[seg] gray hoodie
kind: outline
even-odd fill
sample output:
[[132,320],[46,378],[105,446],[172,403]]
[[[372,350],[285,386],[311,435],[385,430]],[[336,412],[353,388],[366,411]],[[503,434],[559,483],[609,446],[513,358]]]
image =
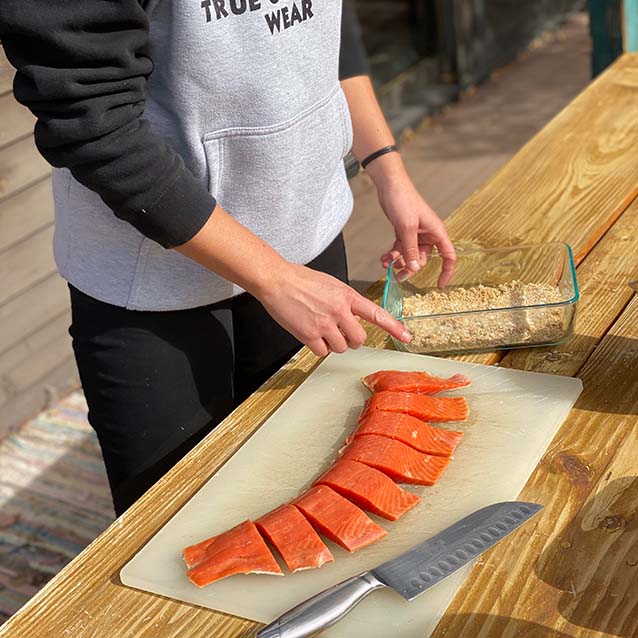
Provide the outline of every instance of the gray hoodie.
[[[348,105],[339,83],[341,0],[153,0],[143,7],[148,20],[147,54],[154,67],[146,82],[143,115],[153,133],[176,151],[195,180],[230,214],[293,263],[307,263],[324,250],[344,226],[352,210],[352,198],[342,162],[353,141]],[[141,232],[148,211],[144,205],[136,207],[137,225],[112,211],[105,194],[82,184],[72,166],[59,162],[53,176],[56,221],[54,245],[55,257],[61,275],[83,292],[109,303],[135,310],[176,310],[208,304],[241,293],[241,289],[156,241],[150,233]],[[149,160],[147,181],[162,184],[166,179]],[[173,195],[170,213],[182,214],[179,197]],[[39,144],[45,155],[46,142]]]

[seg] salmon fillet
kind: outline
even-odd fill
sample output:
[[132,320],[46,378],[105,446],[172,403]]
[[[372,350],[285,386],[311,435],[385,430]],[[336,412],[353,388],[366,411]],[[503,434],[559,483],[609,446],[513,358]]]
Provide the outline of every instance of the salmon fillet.
[[[234,528],[203,542],[207,544],[203,556],[200,555],[198,563],[187,571],[187,576],[191,582],[199,587],[203,587],[223,578],[236,574],[243,574],[254,573],[283,575],[282,571],[253,522],[245,521]],[[184,556],[188,566],[189,560],[193,560],[193,552],[189,552],[190,547],[184,550]]]
[[218,537],[216,536],[188,547],[184,549],[182,555],[187,568],[189,569],[202,562],[205,557],[207,549],[213,544]]
[[348,551],[353,552],[377,541],[386,536],[387,532],[373,521],[358,507],[325,485],[316,485],[297,499],[293,503],[317,530]]
[[456,374],[446,379],[429,374],[425,372],[385,370],[374,373],[363,378],[362,382],[371,392],[394,391],[410,392],[430,395],[449,390],[470,385],[470,379],[462,374]]
[[285,504],[254,522],[258,530],[275,548],[282,558],[291,572],[320,567],[326,563],[334,561],[333,556],[314,529],[297,508],[289,504]]
[[401,488],[391,479],[380,471],[359,462],[343,459],[338,461],[323,475],[314,484],[326,485],[362,508],[394,522],[421,501],[419,497]]
[[469,409],[466,399],[462,397],[440,397],[404,392],[381,391],[373,394],[364,407],[360,420],[366,418],[371,412],[380,411],[405,413],[424,421],[440,422],[465,421],[469,415]]
[[355,439],[345,448],[342,454],[343,459],[358,461],[381,471],[397,481],[413,484],[432,485],[439,479],[449,462],[450,458],[423,454],[400,442],[386,437],[375,435],[367,435]]
[[384,436],[402,442],[420,452],[437,456],[450,457],[462,439],[464,433],[435,427],[416,418],[404,413],[377,411],[370,411],[360,422],[359,426],[346,442],[350,442],[356,438],[368,435],[375,435]]

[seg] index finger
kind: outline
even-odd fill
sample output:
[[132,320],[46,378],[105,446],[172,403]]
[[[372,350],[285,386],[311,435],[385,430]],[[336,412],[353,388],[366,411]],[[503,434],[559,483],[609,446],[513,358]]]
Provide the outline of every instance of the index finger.
[[446,233],[436,244],[442,260],[442,269],[438,281],[438,288],[444,288],[454,274],[456,259],[456,253],[454,247]]
[[388,312],[370,300],[360,295],[358,295],[352,305],[352,312],[367,321],[376,325],[397,339],[405,343],[409,343],[412,339],[412,336],[406,328]]

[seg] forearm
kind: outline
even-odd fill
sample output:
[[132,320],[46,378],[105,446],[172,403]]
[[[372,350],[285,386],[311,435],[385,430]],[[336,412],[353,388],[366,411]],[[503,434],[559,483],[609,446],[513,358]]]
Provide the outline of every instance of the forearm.
[[406,343],[412,338],[407,330],[388,313],[337,279],[321,272],[285,261],[274,249],[235,220],[218,205],[209,219],[194,237],[176,250],[242,287],[258,299],[273,319],[318,355],[323,356],[329,352],[343,352],[349,347],[360,347],[367,336],[357,319],[361,318],[374,323]]
[[[426,261],[433,248],[437,247],[443,258],[443,268],[438,283],[441,288],[449,281],[454,269],[455,254],[442,221],[420,196],[408,174],[398,151],[380,155],[368,164],[365,170],[372,179],[377,189],[380,203],[385,213],[395,230],[396,240],[392,249],[381,257],[383,268],[388,268],[395,259],[401,271],[398,276],[403,279],[418,271]],[[376,98],[370,79],[366,76],[357,76],[342,81],[342,87],[347,98],[353,126],[353,151],[359,162],[378,150],[396,143]]]
[[[352,151],[356,158],[360,161],[381,148],[395,144],[395,140],[378,102],[369,76],[357,76],[342,81],[341,84],[347,99],[353,127],[353,144]],[[386,181],[405,175],[405,169],[399,153],[389,153],[376,159],[367,167],[366,171],[374,181],[377,187],[381,187]]]
[[262,297],[275,280],[279,278],[288,263],[268,244],[238,222],[218,204],[214,212],[198,233],[191,240],[176,248],[177,251],[243,288],[258,298]]

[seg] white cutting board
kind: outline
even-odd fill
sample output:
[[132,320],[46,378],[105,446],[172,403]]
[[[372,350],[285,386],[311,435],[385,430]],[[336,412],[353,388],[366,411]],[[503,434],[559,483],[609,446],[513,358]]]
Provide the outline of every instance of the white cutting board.
[[[583,388],[580,380],[458,362],[427,356],[364,348],[341,355],[330,355],[274,414],[120,572],[123,584],[260,622],[269,622],[286,610],[327,587],[389,559],[485,505],[504,500],[515,500]],[[281,576],[237,575],[199,590],[187,580],[180,552],[184,547],[222,532],[248,518],[255,519],[301,493],[331,462],[352,430],[368,392],[358,379],[379,369],[425,370],[443,377],[461,372],[472,378],[472,386],[445,394],[467,396],[471,412],[468,423],[443,426],[465,430],[465,436],[437,486],[408,488],[422,496],[422,502],[395,523],[374,519],[389,531],[385,539],[352,555],[328,542],[336,561],[319,569]],[[431,634],[468,572],[467,566],[409,604],[392,591],[377,591],[361,603],[350,615],[321,635],[334,638],[424,638]]]

